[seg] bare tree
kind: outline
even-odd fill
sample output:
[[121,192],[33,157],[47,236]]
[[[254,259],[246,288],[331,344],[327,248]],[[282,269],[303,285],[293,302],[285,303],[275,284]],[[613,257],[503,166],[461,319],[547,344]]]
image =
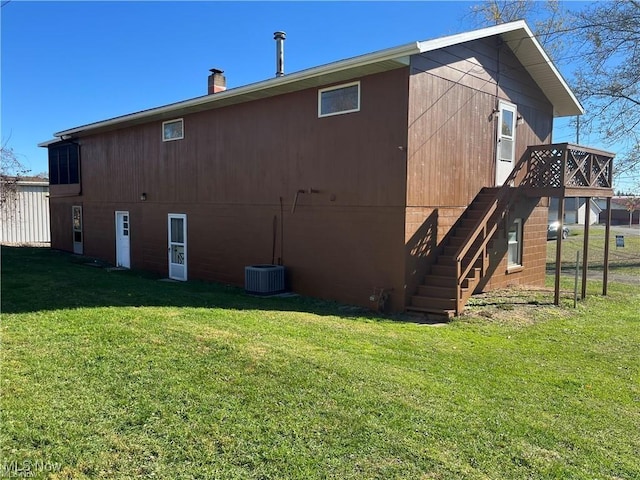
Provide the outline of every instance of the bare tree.
[[586,9],[574,14],[574,32],[581,42],[577,51],[581,56],[573,88],[584,103],[586,112],[581,123],[590,132],[595,132],[609,145],[619,152],[615,163],[616,167],[615,176],[623,176],[639,182],[640,161],[640,47],[640,2],[636,0],[615,0],[607,2],[599,2]]
[[567,29],[568,12],[562,8],[558,0],[537,1],[531,0],[486,0],[471,7],[471,15],[476,26],[495,25],[523,19],[527,20],[538,40],[553,60],[557,62],[562,59],[564,53],[569,47],[572,37],[564,35]]
[[580,128],[586,133],[596,134],[600,140],[616,153],[614,176],[615,180],[626,179],[636,189],[640,188],[640,50],[640,0],[613,0],[605,2],[595,2],[585,9],[577,11],[563,10],[557,0],[538,2],[531,0],[484,0],[471,8],[476,24],[496,24],[521,19],[527,20],[542,45],[556,63],[572,62],[576,72],[571,86],[586,109],[580,120]]
[[633,196],[628,198],[624,200],[624,205],[626,209],[629,213],[629,226],[631,227],[632,225],[633,213],[638,210],[640,210],[640,197]]
[[5,208],[9,208],[11,203],[16,200],[17,184],[21,177],[25,176],[29,171],[18,158],[13,149],[7,146],[7,142],[4,142],[0,148],[0,207]]

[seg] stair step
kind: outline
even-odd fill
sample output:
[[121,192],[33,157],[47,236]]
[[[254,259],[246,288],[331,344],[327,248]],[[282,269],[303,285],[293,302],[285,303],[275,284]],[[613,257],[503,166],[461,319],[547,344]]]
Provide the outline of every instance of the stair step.
[[452,258],[453,261],[453,257],[457,252],[460,248],[461,247],[457,246],[448,245],[444,247],[443,252],[443,256],[448,256]]
[[453,236],[449,237],[447,244],[447,246],[450,246],[458,248],[466,241],[466,237],[458,236]]
[[[499,189],[489,187],[481,190],[470,204],[447,237],[444,247],[431,266],[430,274],[426,275],[422,283],[417,289],[416,294],[411,297],[411,304],[406,310],[441,315],[454,316],[456,308],[457,268],[455,256],[459,249],[468,242],[468,238],[474,231],[478,222],[484,215],[487,210],[496,200],[496,196]],[[462,281],[462,299],[466,300],[480,282],[482,259],[478,258],[470,271]],[[467,266],[484,240],[479,234],[469,249],[467,255],[463,261]]]
[[472,220],[473,222],[477,222],[484,214],[488,205],[488,204],[480,206],[473,203],[466,211],[464,215],[464,219],[468,220]]
[[[453,256],[441,255],[436,259],[435,264],[443,265],[448,266],[455,266],[456,264],[455,258]],[[471,254],[463,258],[463,265],[467,265],[472,259]],[[480,268],[482,260],[480,256],[476,261],[476,267]]]
[[[457,272],[456,265],[449,265],[433,264],[431,268],[430,276],[434,276],[449,279],[455,283]],[[480,275],[481,267],[473,267],[467,276],[473,278],[478,278]],[[449,283],[444,284],[448,285]]]
[[[455,288],[457,283],[454,276],[448,276],[434,275],[430,274],[425,276],[421,285],[427,287],[434,287]],[[462,288],[465,289],[471,288],[471,286],[475,286],[476,281],[475,277],[467,278],[462,280]]]
[[[430,297],[447,298],[455,298],[456,294],[456,286],[447,286],[425,285],[420,285],[418,288],[417,295]],[[465,291],[468,289],[464,288],[463,290]]]
[[407,306],[406,309],[407,311],[411,311],[424,313],[443,316],[449,318],[455,317],[455,310],[446,310],[434,308],[430,308],[411,306]]
[[457,274],[457,269],[455,264],[445,264],[445,265],[437,263],[431,266],[431,273],[435,275],[455,278]]
[[[453,262],[454,256],[460,248],[460,246],[454,245],[448,245],[444,247],[443,252],[441,256],[443,258],[450,257]],[[491,249],[493,244],[493,240],[490,240],[487,245],[487,249]],[[472,250],[471,248],[470,251]]]
[[434,275],[430,274],[425,276],[423,280],[422,285],[426,286],[447,287],[455,288],[456,284],[456,280],[454,276],[448,276]]
[[455,232],[456,236],[461,236],[467,238],[469,235],[473,230],[473,225],[467,225],[461,224],[455,227]]
[[456,304],[455,298],[447,298],[429,297],[416,295],[411,297],[411,305],[415,307],[430,308],[435,308],[445,310],[455,310]]
[[435,308],[415,307],[410,305],[405,309],[409,312],[414,312],[427,313],[433,315],[438,315],[449,318],[453,318],[457,312],[454,310],[444,310],[440,308]]

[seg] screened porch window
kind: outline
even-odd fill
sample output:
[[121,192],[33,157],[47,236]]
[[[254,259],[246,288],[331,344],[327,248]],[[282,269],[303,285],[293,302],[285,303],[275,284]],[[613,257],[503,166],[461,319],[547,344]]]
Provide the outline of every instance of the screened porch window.
[[75,144],[62,144],[48,147],[49,175],[49,181],[50,185],[57,185],[80,184],[80,152],[79,145]]

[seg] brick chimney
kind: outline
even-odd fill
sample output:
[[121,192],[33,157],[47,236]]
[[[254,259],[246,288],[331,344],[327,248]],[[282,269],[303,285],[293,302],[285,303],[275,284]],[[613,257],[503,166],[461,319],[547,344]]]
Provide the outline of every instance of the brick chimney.
[[209,70],[211,73],[208,78],[208,94],[213,94],[221,92],[226,90],[226,78],[223,74],[223,71],[218,69],[213,68]]

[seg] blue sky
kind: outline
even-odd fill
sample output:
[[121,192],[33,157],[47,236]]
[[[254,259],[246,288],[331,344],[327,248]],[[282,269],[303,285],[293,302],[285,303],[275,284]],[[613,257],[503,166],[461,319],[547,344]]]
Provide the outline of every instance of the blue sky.
[[[54,132],[206,94],[208,70],[214,67],[224,70],[230,88],[270,78],[275,74],[274,30],[284,30],[287,34],[285,45],[285,69],[287,73],[390,47],[473,29],[475,25],[469,14],[473,2],[460,1],[436,2],[54,2],[1,1],[1,138],[35,174],[47,169],[46,149],[37,147],[37,143],[49,140]],[[575,141],[574,134],[564,119],[555,127],[554,141]],[[582,139],[580,143],[598,146],[597,139]],[[570,66],[560,64],[560,70],[569,78]]]

